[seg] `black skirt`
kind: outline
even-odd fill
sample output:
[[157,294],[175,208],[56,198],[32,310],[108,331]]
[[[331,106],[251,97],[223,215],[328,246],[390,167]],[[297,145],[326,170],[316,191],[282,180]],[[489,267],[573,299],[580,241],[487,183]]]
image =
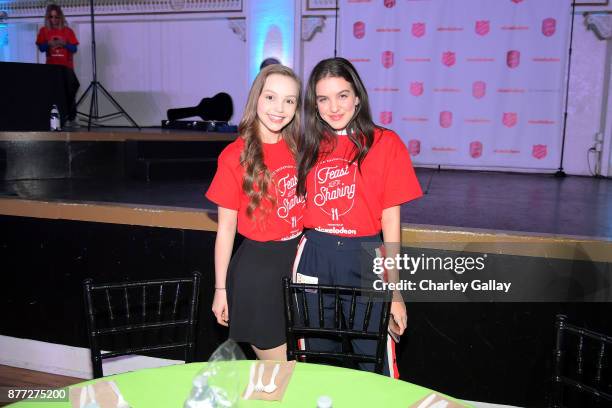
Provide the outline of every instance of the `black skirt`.
[[276,347],[286,343],[286,338],[282,278],[291,276],[299,239],[300,237],[285,241],[258,242],[246,238],[234,255],[229,266],[226,284],[229,310],[229,337],[235,341],[248,343],[262,350]]

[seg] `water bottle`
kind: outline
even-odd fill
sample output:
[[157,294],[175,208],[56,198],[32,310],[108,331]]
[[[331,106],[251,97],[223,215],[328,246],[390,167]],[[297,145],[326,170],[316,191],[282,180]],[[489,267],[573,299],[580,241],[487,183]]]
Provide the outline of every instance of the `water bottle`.
[[53,104],[51,109],[50,116],[50,130],[53,131],[60,131],[61,129],[61,125],[59,111],[57,105]]
[[203,375],[199,375],[194,378],[193,382],[193,386],[189,397],[184,404],[184,408],[215,408],[215,396],[208,384],[208,380],[207,376]]
[[332,408],[332,401],[331,397],[327,396],[320,396],[317,401],[317,408]]

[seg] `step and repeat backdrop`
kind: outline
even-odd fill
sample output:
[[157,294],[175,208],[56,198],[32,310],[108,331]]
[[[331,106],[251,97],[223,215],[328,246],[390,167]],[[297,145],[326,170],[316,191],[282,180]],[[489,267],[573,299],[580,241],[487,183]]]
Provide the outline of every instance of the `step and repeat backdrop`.
[[353,62],[366,84],[371,101],[372,113],[376,122],[397,132],[407,145],[415,164],[462,166],[487,169],[509,168],[524,169],[553,169],[558,166],[561,150],[566,73],[568,58],[571,0],[340,0],[340,55]]

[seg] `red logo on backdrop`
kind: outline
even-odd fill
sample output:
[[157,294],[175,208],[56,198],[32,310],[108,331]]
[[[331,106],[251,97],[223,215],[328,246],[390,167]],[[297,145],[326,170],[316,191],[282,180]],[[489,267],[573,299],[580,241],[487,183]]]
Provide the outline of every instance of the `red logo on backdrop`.
[[365,23],[361,21],[358,21],[354,23],[353,28],[353,34],[355,38],[360,39],[364,37],[365,35]]
[[420,154],[421,148],[421,144],[420,140],[415,139],[411,139],[408,143],[408,150],[411,156],[416,156]]
[[424,82],[412,82],[410,85],[410,93],[414,96],[418,96],[422,95],[424,90],[423,83]]
[[442,62],[445,66],[450,67],[454,65],[456,61],[456,56],[455,52],[448,51],[443,53],[442,58]]
[[439,120],[440,126],[443,128],[449,128],[452,124],[452,112],[448,111],[441,111],[440,113]]
[[510,68],[515,68],[519,66],[520,64],[520,52],[516,50],[509,50],[507,54],[507,60],[506,58],[507,66]]
[[553,36],[556,30],[556,20],[553,18],[547,18],[542,21],[542,31],[543,35],[548,37]]
[[504,112],[503,114],[502,121],[503,125],[509,128],[510,128],[514,127],[517,123],[518,122],[518,118],[517,113],[513,112]]
[[382,64],[384,68],[389,68],[393,66],[394,62],[394,53],[391,51],[385,51],[382,53],[381,60]]
[[395,6],[396,2],[395,0],[384,0],[384,6],[387,8],[393,8]]
[[422,22],[417,22],[419,23],[413,23],[412,25],[412,29],[411,31],[413,36],[419,38],[425,35],[426,31],[426,24]]
[[512,2],[518,4],[522,2],[524,0],[511,0]]
[[536,144],[538,145],[533,145],[532,154],[533,157],[537,159],[543,159],[547,154],[547,145]]
[[380,112],[380,121],[382,124],[387,125],[391,123],[393,119],[392,116],[392,112],[390,111],[382,111],[384,112]]
[[474,98],[479,99],[485,96],[486,92],[486,83],[482,81],[477,81],[473,83],[472,92]]
[[489,33],[490,29],[490,22],[487,20],[483,20],[481,21],[477,21],[475,25],[475,30],[478,35],[483,36],[484,36]]
[[483,146],[481,142],[479,141],[474,141],[470,143],[470,156],[475,159],[478,158],[482,156]]

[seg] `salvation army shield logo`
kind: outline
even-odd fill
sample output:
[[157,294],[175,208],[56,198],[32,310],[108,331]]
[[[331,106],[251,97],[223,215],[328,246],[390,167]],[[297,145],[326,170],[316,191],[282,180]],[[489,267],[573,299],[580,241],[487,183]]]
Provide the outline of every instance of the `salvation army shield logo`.
[[453,116],[452,112],[448,111],[441,111],[439,117],[439,123],[442,128],[448,128],[452,126],[452,122]]
[[518,116],[516,112],[504,112],[503,114],[502,121],[503,125],[509,128],[513,127],[517,124],[518,120]]
[[423,93],[424,89],[423,82],[412,82],[410,85],[410,94],[414,96],[421,96]]
[[421,144],[420,140],[416,139],[410,139],[408,143],[408,150],[410,155],[412,156],[416,156],[420,154],[421,148]]
[[475,33],[481,36],[484,36],[488,34],[490,30],[490,22],[487,20],[483,20],[479,21],[476,21],[475,26]]
[[393,66],[394,62],[394,53],[391,51],[384,51],[381,56],[381,60],[383,67],[388,69],[389,68]]
[[542,32],[544,36],[548,37],[553,36],[556,30],[556,20],[553,18],[547,18],[542,21]]
[[424,36],[426,32],[426,24],[422,22],[416,22],[418,23],[413,23],[412,26],[411,32],[414,37],[419,38]]
[[520,64],[520,51],[514,50],[510,50],[507,54],[506,62],[508,67],[512,69],[518,67]]
[[532,156],[537,159],[539,160],[545,158],[547,155],[547,145],[537,144],[538,145],[533,145],[532,152]]
[[449,67],[453,66],[456,62],[456,56],[455,52],[448,51],[443,53],[442,58],[442,62],[445,66]]
[[477,81],[473,83],[472,90],[472,94],[474,98],[479,99],[483,98],[485,96],[486,92],[486,83],[483,81]]
[[313,201],[314,205],[326,214],[330,216],[332,222],[337,222],[340,216],[347,214],[353,207],[356,193],[356,184],[357,164],[341,158],[335,158],[320,162],[314,169],[315,179],[315,187],[313,192],[308,194],[313,194]]
[[354,37],[358,39],[362,39],[365,35],[365,23],[362,21],[358,21],[354,23],[353,28],[353,33]]
[[396,2],[395,0],[384,0],[384,6],[387,8],[393,8],[395,6]]
[[479,141],[474,141],[470,143],[470,156],[475,159],[480,157],[482,156],[483,146],[481,142]]
[[392,123],[393,118],[392,117],[392,112],[390,111],[382,111],[384,112],[380,112],[380,121],[383,125],[387,125],[391,123]]

